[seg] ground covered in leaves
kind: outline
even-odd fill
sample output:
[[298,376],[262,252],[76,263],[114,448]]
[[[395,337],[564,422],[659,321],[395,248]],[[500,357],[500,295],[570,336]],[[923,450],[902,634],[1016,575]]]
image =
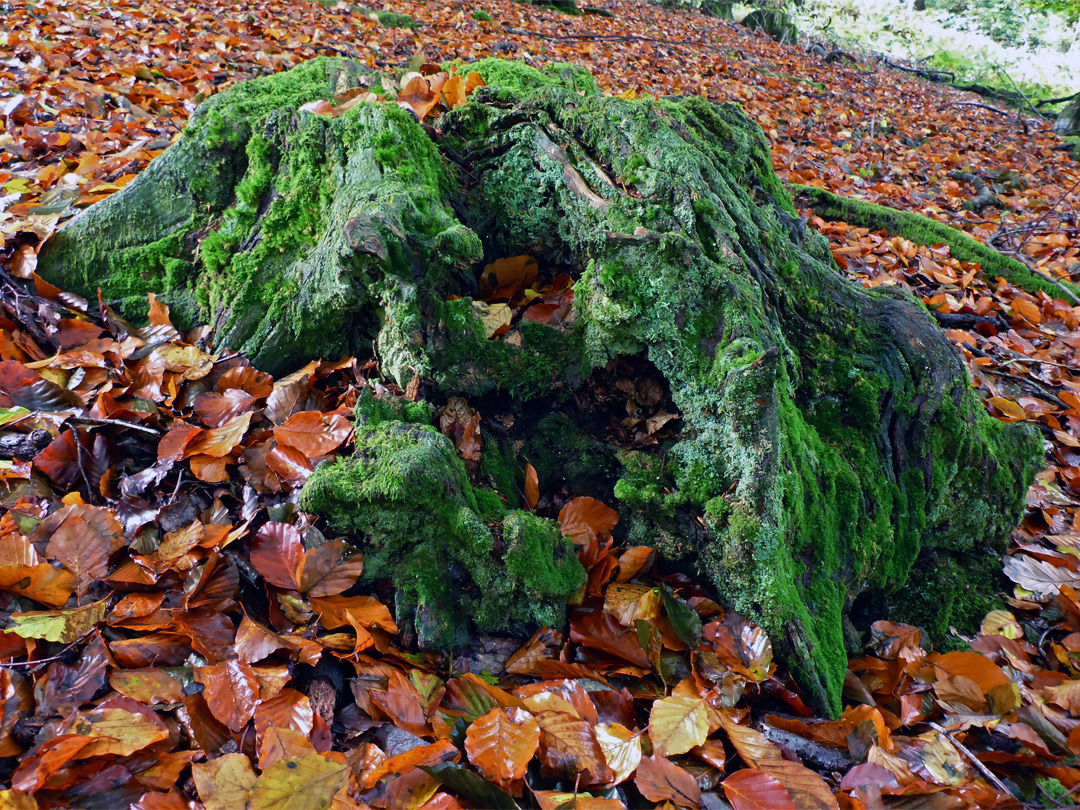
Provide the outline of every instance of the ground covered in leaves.
[[[979,106],[979,100],[837,53],[825,60],[722,21],[608,0],[615,17],[572,17],[514,2],[429,4],[396,2],[381,16],[347,4],[21,3],[5,12],[0,177],[4,268],[0,288],[0,434],[8,442],[0,468],[0,607],[7,633],[0,635],[0,803],[14,807],[265,808],[644,807],[1069,807],[1080,786],[1080,404],[1080,301],[1028,295],[949,257],[947,249],[815,219],[846,273],[868,285],[902,284],[938,313],[995,417],[1039,424],[1049,451],[1002,579],[1003,600],[976,636],[936,653],[918,629],[878,621],[850,668],[842,719],[813,719],[758,628],[715,604],[693,581],[664,571],[647,547],[617,548],[618,514],[605,504],[548,488],[525,468],[522,505],[561,520],[590,576],[567,627],[542,629],[530,640],[479,639],[467,650],[417,654],[397,633],[386,592],[356,592],[363,561],[295,508],[295,494],[318,460],[349,450],[351,408],[363,391],[390,397],[373,364],[328,358],[278,381],[173,329],[166,308],[152,304],[150,326],[136,329],[96,301],[85,302],[34,277],[36,250],[65,217],[122,187],[169,144],[199,101],[233,83],[327,54],[351,56],[404,77],[409,66],[494,55],[584,64],[613,93],[699,94],[742,103],[773,141],[774,166],[785,179],[933,216],[1061,280],[1080,276],[1079,173],[1045,122]],[[646,380],[611,368],[611,393],[624,407],[607,409],[601,438],[647,446],[672,422]],[[493,337],[507,317],[561,318],[572,292],[554,282],[531,283],[506,305],[493,287],[487,306]],[[482,459],[484,434],[505,417],[452,400],[440,422],[467,462]],[[404,78],[401,99],[435,124],[442,90]]]

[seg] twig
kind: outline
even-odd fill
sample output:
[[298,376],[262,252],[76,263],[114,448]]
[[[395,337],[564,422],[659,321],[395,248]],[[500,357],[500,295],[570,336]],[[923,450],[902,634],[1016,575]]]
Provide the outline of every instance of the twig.
[[[1042,216],[1029,226],[1030,229],[1017,247],[1017,252],[1022,247],[1036,227],[1046,220],[1057,208],[1080,184],[1079,178],[1069,189],[1065,191],[1057,201]],[[1076,300],[1074,295],[1074,301]]]
[[23,662],[0,662],[0,668],[10,668],[26,666],[34,667],[26,674],[31,674],[41,668],[42,665],[61,659],[73,648],[82,642],[96,630],[92,628],[74,641],[68,644],[57,654],[53,656],[41,659],[30,660]]
[[[927,68],[909,68],[893,62],[885,58],[885,64],[890,67],[900,70],[904,72],[912,73],[924,78],[929,78],[937,76],[948,76],[950,82],[955,82],[956,77],[954,73],[950,71],[926,69]],[[941,81],[938,79],[931,79],[937,81]]]
[[132,429],[156,436],[160,435],[159,431],[139,424],[122,420],[114,419],[92,417],[74,416],[70,420],[89,424],[104,425],[114,425]]
[[74,441],[76,452],[78,469],[83,481],[87,488],[87,497],[93,500],[94,491],[87,476],[83,462],[83,452],[82,441],[77,429],[74,432]]
[[1036,102],[1036,106],[1050,105],[1070,101],[1080,96],[1080,91],[1079,91],[1068,96],[1057,98],[1047,99],[1043,99]]
[[1028,98],[1019,88],[1004,69],[995,64],[994,67],[999,72],[1007,79],[1014,89],[1027,104],[1028,106],[1037,117],[1041,119],[1045,119],[1044,114],[1037,110]]
[[986,104],[975,102],[955,102],[955,106],[964,106],[975,107],[985,109],[1010,118],[1015,118],[1022,128],[1025,135],[1029,134],[1027,123],[1019,113],[1012,113]]
[[962,754],[971,761],[981,774],[991,782],[997,790],[1006,795],[1019,799],[985,765],[968,749],[953,737],[951,733],[943,727],[933,722],[928,722],[929,726],[943,736]]

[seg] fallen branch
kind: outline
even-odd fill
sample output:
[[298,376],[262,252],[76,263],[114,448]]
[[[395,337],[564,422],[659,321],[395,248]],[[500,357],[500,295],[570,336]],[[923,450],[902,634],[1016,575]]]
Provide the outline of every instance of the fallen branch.
[[844,221],[854,226],[886,231],[924,245],[944,243],[949,245],[951,255],[961,261],[979,263],[983,274],[991,278],[999,276],[1011,284],[1033,294],[1040,291],[1080,304],[1080,287],[1045,274],[1031,265],[1012,256],[1007,256],[958,229],[946,224],[911,212],[894,209],[851,198],[841,197],[826,190],[810,186],[790,184],[790,191],[804,206],[812,209],[818,216],[831,221]]
[[1004,69],[997,65],[995,65],[995,69],[1003,75],[1007,79],[1014,89],[1027,104],[1034,114],[1041,119],[1045,119],[1045,114],[1041,113],[1031,102],[1030,100],[1015,83]]
[[956,106],[963,106],[980,108],[988,110],[1009,118],[1015,118],[1022,127],[1025,135],[1029,134],[1027,124],[1021,115],[1000,109],[989,105],[976,102],[956,102]]
[[10,432],[0,433],[0,458],[7,459],[15,459],[23,461],[30,460],[47,447],[53,438],[45,429],[36,429],[27,434]]
[[1000,207],[1001,203],[993,192],[982,179],[973,173],[953,170],[948,173],[949,178],[966,183],[974,188],[976,192],[976,196],[966,201],[964,207],[976,212],[981,212],[984,208],[993,206]]

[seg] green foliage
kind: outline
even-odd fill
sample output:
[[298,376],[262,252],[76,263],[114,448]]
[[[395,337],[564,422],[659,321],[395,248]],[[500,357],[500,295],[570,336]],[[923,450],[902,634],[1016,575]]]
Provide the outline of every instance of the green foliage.
[[1080,20],[1080,0],[1023,0],[1025,6],[1044,11],[1050,11],[1061,15],[1070,22],[1074,23]]
[[473,10],[471,17],[475,20],[483,22],[490,22],[494,19],[489,13],[482,9]]

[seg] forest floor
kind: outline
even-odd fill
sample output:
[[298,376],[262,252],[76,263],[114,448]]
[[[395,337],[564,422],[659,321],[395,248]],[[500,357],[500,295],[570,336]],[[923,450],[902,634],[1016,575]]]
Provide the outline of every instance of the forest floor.
[[[347,451],[350,409],[363,387],[383,388],[373,364],[334,359],[274,381],[233,354],[212,355],[173,328],[164,307],[151,306],[151,327],[139,330],[35,277],[36,250],[64,218],[122,188],[171,143],[198,102],[230,85],[322,55],[349,56],[399,75],[412,64],[493,56],[584,65],[608,93],[700,95],[741,104],[766,132],[779,176],[944,221],[1058,279],[1080,278],[1080,166],[1063,151],[1049,123],[854,56],[822,58],[730,23],[623,0],[598,0],[616,16],[571,16],[506,0],[422,4],[399,0],[385,10],[412,16],[416,29],[389,28],[349,4],[82,1],[5,5],[0,61],[2,275],[0,290],[0,426],[40,442],[24,460],[0,461],[0,616],[9,630],[0,639],[0,805],[163,808],[380,807],[706,807],[1072,807],[1080,795],[1080,303],[1030,295],[948,256],[948,249],[812,218],[847,275],[865,285],[899,284],[951,319],[948,331],[994,417],[1039,425],[1048,451],[1004,568],[1002,606],[949,653],[933,652],[918,629],[879,621],[850,667],[842,719],[814,719],[757,627],[712,602],[686,577],[663,575],[648,549],[613,547],[616,512],[572,493],[525,487],[526,506],[562,519],[591,575],[587,595],[566,627],[540,631],[531,641],[483,639],[456,655],[410,652],[397,635],[390,611],[374,595],[346,595],[359,567],[320,550],[318,529],[292,505],[314,459]],[[481,452],[485,419],[465,406],[442,421],[464,454]],[[988,185],[998,201],[975,214],[962,206],[978,192],[948,172],[972,172]]]

